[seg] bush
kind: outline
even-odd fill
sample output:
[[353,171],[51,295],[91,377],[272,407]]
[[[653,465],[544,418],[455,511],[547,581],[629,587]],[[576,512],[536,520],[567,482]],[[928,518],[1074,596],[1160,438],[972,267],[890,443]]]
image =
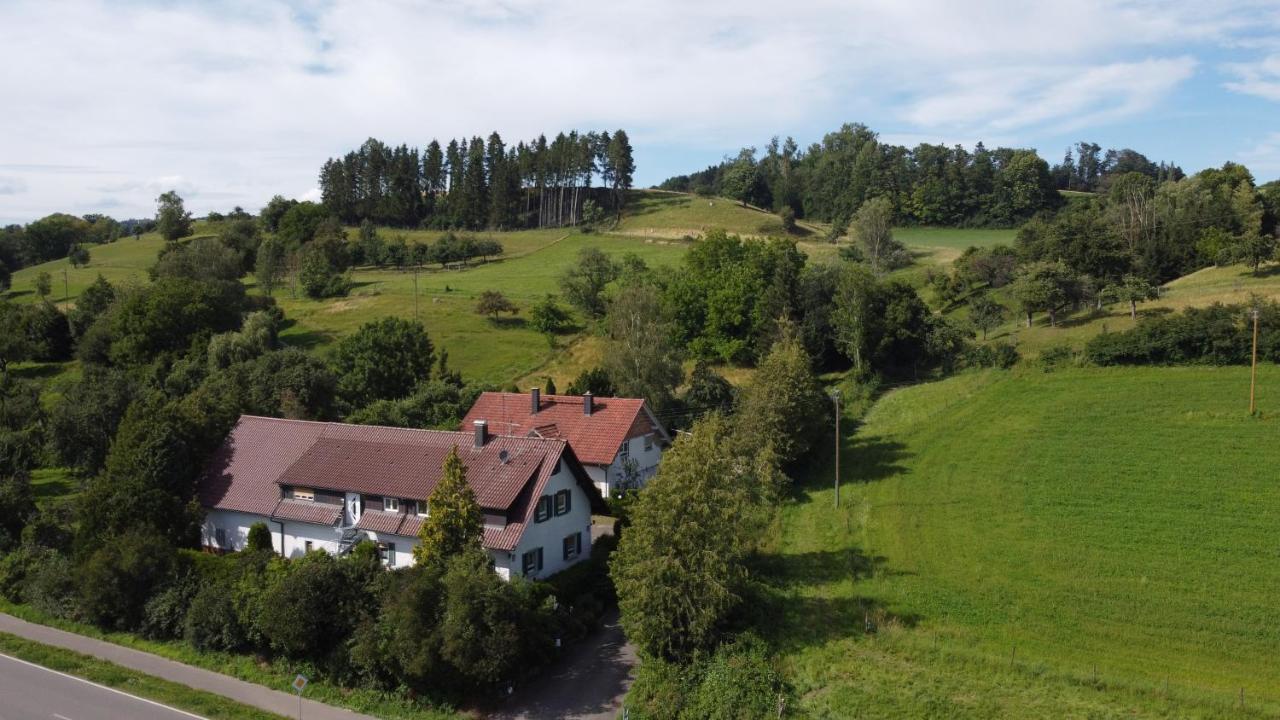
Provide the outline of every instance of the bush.
[[696,678],[687,667],[653,658],[646,658],[639,666],[635,680],[625,699],[626,716],[635,720],[676,720],[681,717],[686,703],[696,686]]
[[37,562],[29,569],[22,593],[23,600],[39,611],[61,618],[74,618],[78,613],[75,590],[75,569],[69,558],[64,554],[44,548],[37,548],[36,553]]
[[192,602],[200,587],[195,575],[189,572],[184,574],[151,597],[146,603],[141,631],[144,636],[155,639],[170,639],[182,636]]
[[[1173,364],[1202,364],[1221,365],[1250,363],[1252,348],[1252,326],[1248,319],[1249,308],[1243,305],[1214,305],[1204,308],[1188,308],[1181,313],[1160,317],[1142,318],[1134,329],[1118,333],[1103,333],[1091,339],[1085,347],[1085,358],[1096,365]],[[1258,351],[1260,360],[1277,362],[1280,358],[1280,303],[1260,303],[1260,329]]]
[[778,715],[780,701],[785,697],[786,689],[784,682],[770,659],[764,642],[754,635],[743,635],[734,642],[720,647],[703,671],[702,678],[682,715],[686,717],[713,720],[734,720],[738,718],[763,718]]
[[993,368],[1008,369],[1017,363],[1020,357],[1016,347],[1009,343],[1001,342],[974,346],[966,353],[964,364],[969,367],[982,368]]
[[265,522],[255,522],[250,528],[248,533],[246,549],[249,551],[269,551],[273,550],[273,541],[271,533]]
[[236,611],[231,588],[220,583],[205,583],[191,600],[190,611],[186,614],[183,632],[184,638],[199,650],[234,650],[244,645],[247,637]]
[[157,535],[140,531],[131,531],[105,539],[100,547],[89,555],[77,574],[77,587],[83,610],[90,621],[107,629],[131,630],[139,627],[143,619],[146,604],[156,590],[170,577],[176,562],[176,553],[168,541]]
[[1062,344],[1050,346],[1044,349],[1037,360],[1046,372],[1056,368],[1065,366],[1073,362],[1075,354],[1069,345]]

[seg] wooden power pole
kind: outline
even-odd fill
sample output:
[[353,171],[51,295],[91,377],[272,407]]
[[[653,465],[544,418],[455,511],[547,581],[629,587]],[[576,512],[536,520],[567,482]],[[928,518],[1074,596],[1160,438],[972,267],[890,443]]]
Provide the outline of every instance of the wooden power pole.
[[835,464],[834,487],[834,507],[838,509],[839,505],[840,477],[840,446],[841,442],[840,429],[840,390],[835,390],[831,396],[833,400],[835,408]]
[[1257,354],[1259,327],[1259,317],[1260,313],[1259,309],[1255,307],[1251,312],[1253,323],[1252,352],[1250,395],[1250,402],[1249,411],[1250,415],[1254,415],[1256,408],[1255,398],[1256,380]]

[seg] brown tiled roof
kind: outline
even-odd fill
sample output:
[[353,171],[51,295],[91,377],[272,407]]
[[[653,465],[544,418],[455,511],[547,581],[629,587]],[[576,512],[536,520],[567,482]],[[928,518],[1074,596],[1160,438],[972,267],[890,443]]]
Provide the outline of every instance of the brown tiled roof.
[[309,448],[325,429],[325,423],[312,423],[251,416],[242,416],[211,461],[199,486],[198,495],[201,506],[270,516],[280,501],[281,495],[275,480]]
[[483,448],[474,448],[473,433],[422,430],[329,423],[322,434],[275,480],[278,484],[424,500],[428,497],[441,477],[444,459],[455,446],[466,469],[468,479],[480,507],[505,511],[542,463],[549,458],[553,465],[565,445],[561,441],[492,436]]
[[[473,448],[473,433],[362,426],[243,416],[216,453],[200,484],[199,499],[205,508],[230,510],[326,525],[337,524],[343,508],[339,505],[281,498],[281,485],[366,493],[410,499],[427,499],[441,476],[444,458],[454,446],[467,469],[467,478],[481,507],[510,519],[506,528],[485,527],[484,546],[502,550],[514,549],[531,519],[536,498],[562,458],[595,504],[603,502],[565,441],[526,437],[491,437],[483,448]],[[367,509],[357,527],[404,536],[416,536],[421,525],[421,517]]]
[[401,532],[405,519],[409,516],[405,513],[380,511],[376,510],[365,510],[356,525],[357,529],[389,534],[408,535],[406,536],[416,535],[416,529],[413,533]]
[[662,442],[668,440],[665,431],[656,426],[642,399],[603,397],[593,398],[593,413],[589,416],[583,412],[583,396],[545,395],[541,397],[538,413],[532,413],[531,398],[528,394],[486,392],[479,397],[463,421],[462,430],[469,430],[475,420],[487,420],[490,432],[513,436],[536,436],[567,440],[581,462],[596,465],[607,465],[612,463],[623,441],[653,428]]
[[343,510],[343,506],[334,504],[290,499],[281,499],[272,514],[273,519],[289,520],[324,525],[335,525],[338,521]]

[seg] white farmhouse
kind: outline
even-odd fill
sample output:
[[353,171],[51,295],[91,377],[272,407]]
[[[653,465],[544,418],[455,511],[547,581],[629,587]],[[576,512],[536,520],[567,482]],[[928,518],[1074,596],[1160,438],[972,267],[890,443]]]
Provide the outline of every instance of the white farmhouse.
[[442,476],[444,457],[456,447],[485,518],[483,545],[501,576],[550,576],[590,555],[592,506],[601,507],[601,497],[569,445],[563,440],[532,437],[500,437],[490,434],[487,423],[477,422],[469,433],[301,421],[243,415],[214,457],[201,482],[198,496],[207,513],[202,532],[205,546],[226,551],[243,549],[251,525],[263,521],[270,527],[274,549],[287,558],[318,549],[341,555],[362,539],[376,542],[384,564],[391,567],[411,566],[422,520],[431,513],[426,500]]
[[479,397],[463,421],[464,429],[474,422],[485,421],[494,432],[511,437],[532,437],[567,440],[601,495],[608,498],[614,490],[641,486],[656,473],[664,449],[670,445],[670,438],[643,399],[584,396],[542,395],[536,387],[529,394],[486,392]]

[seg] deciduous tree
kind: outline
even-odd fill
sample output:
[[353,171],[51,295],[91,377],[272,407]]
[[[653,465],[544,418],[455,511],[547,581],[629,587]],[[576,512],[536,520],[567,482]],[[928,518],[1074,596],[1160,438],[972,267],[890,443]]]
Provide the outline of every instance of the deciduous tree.
[[166,241],[173,241],[191,234],[192,224],[192,216],[185,209],[183,200],[173,189],[164,193],[157,198],[156,229]]

